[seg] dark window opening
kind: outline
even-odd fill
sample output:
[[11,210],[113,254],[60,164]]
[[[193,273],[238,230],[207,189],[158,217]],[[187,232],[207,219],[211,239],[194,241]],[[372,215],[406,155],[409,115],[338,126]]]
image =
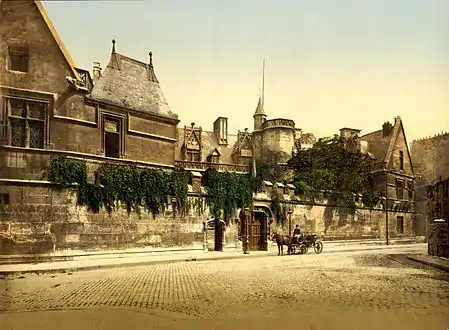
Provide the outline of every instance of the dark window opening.
[[0,205],[5,205],[9,204],[9,194],[7,193],[0,193]]
[[11,47],[9,50],[9,70],[21,72],[28,73],[29,69],[29,60],[28,49],[24,47]]
[[403,170],[404,168],[404,158],[403,151],[398,152],[400,153],[399,157],[400,165],[400,170]]
[[403,216],[397,216],[397,234],[403,234],[404,232],[404,223]]
[[404,181],[400,180],[396,180],[396,195],[397,199],[403,199],[404,197],[404,191],[405,185]]
[[121,150],[121,141],[120,126],[118,121],[106,120],[104,123],[104,132],[105,154],[106,157],[116,158],[120,158]]
[[208,158],[208,162],[213,163],[219,163],[219,156],[217,155],[210,155]]
[[187,151],[187,161],[193,161],[200,162],[201,160],[200,153],[197,151]]
[[413,200],[414,193],[413,189],[413,185],[410,181],[408,184],[408,194],[409,200]]

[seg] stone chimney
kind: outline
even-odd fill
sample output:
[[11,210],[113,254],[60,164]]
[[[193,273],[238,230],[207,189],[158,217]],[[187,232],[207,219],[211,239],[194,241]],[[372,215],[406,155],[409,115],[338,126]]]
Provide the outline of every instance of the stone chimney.
[[360,134],[361,130],[349,128],[344,128],[340,129],[340,137],[345,140],[345,144],[348,149],[354,152],[357,150],[360,150],[361,145],[360,144]]
[[101,74],[101,69],[100,62],[93,62],[93,80],[94,84],[100,79],[102,72]]
[[385,122],[382,126],[382,137],[388,137],[391,133],[392,129],[392,125],[389,121]]
[[214,132],[218,141],[219,145],[227,145],[228,143],[228,118],[222,117],[218,117],[213,124]]

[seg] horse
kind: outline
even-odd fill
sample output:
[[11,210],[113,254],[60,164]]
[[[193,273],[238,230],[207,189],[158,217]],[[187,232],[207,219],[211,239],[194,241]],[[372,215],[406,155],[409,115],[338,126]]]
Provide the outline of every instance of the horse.
[[278,248],[278,256],[283,255],[283,245],[285,245],[289,248],[288,249],[287,253],[290,253],[292,249],[292,244],[291,239],[289,236],[285,235],[281,235],[275,232],[272,236],[273,241],[276,241]]

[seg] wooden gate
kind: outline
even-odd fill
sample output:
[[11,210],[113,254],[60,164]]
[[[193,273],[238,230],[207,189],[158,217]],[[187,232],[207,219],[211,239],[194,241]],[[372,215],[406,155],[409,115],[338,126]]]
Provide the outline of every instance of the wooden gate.
[[259,216],[255,216],[259,214],[248,211],[243,212],[241,219],[244,220],[241,222],[242,226],[241,230],[242,236],[242,240],[246,241],[248,238],[248,251],[257,251],[266,250],[266,244],[265,239],[267,234],[266,229],[263,223],[264,219]]
[[252,251],[258,251],[262,249],[263,248],[262,235],[262,225],[259,219],[254,216],[254,214],[252,214],[251,220],[249,228],[249,250]]

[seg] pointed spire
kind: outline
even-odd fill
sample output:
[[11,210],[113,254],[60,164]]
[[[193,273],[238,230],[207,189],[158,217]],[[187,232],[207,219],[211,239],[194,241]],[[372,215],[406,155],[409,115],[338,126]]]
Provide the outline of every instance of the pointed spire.
[[153,54],[151,50],[149,53],[150,60],[149,64],[152,68],[153,66],[153,62],[152,58]]
[[266,114],[265,114],[263,106],[261,97],[259,95],[259,98],[257,106],[255,111],[254,116],[258,115],[262,115],[266,116]]
[[115,43],[116,45],[116,41],[114,38],[112,41],[113,48],[112,46],[112,53],[116,53],[116,48]]

